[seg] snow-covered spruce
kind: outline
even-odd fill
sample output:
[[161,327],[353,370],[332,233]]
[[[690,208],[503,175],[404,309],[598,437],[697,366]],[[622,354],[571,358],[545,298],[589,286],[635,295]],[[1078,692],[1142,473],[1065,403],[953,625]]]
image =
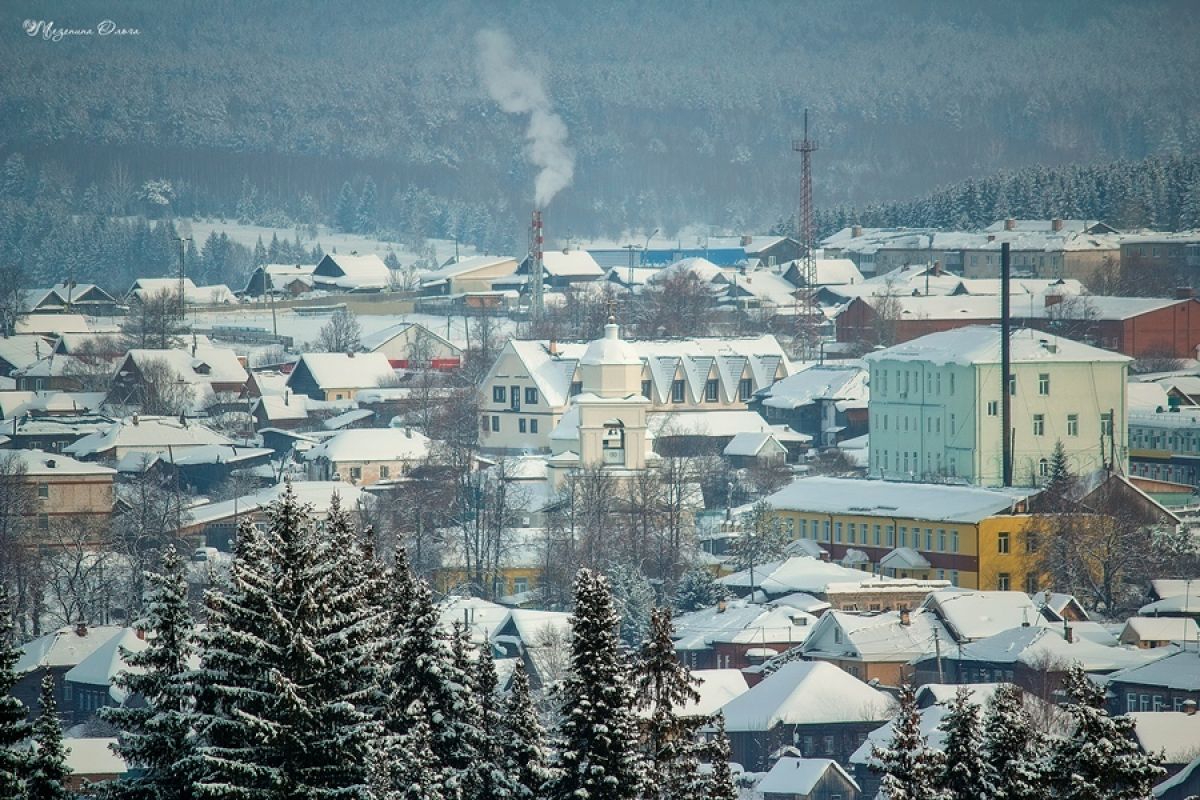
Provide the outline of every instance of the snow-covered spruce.
[[982,728],[979,705],[971,700],[971,690],[959,687],[938,727],[945,733],[943,767],[939,781],[945,800],[989,800],[992,796],[986,782],[985,769],[982,750]]
[[986,708],[982,745],[984,776],[989,798],[996,800],[1039,800],[1047,795],[1041,761],[1043,740],[1033,729],[1031,720],[1024,707],[1022,689],[1012,684],[1000,684],[990,698]]
[[39,714],[33,726],[33,737],[35,748],[29,760],[29,768],[26,783],[26,800],[71,800],[75,795],[65,787],[70,771],[66,762],[66,753],[54,695],[54,679],[48,672],[42,678],[39,700]]
[[892,724],[892,737],[884,747],[873,746],[871,768],[882,774],[880,794],[888,800],[941,800],[942,794],[938,788],[943,762],[941,754],[929,747],[926,736],[920,731],[920,716],[912,685],[903,685],[900,690],[898,713]]
[[11,606],[5,585],[0,582],[0,797],[20,797],[22,793],[22,776],[26,769],[26,755],[16,747],[29,735],[30,728],[26,721],[26,707],[9,693],[18,681],[15,669],[20,653],[14,643]]

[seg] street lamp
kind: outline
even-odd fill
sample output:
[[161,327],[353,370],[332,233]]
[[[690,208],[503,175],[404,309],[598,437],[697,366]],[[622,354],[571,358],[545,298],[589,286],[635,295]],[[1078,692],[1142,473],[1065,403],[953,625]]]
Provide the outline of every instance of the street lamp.
[[646,241],[642,251],[641,260],[642,267],[645,265],[645,254],[648,249],[650,240],[658,233],[660,229],[656,228],[646,237]]

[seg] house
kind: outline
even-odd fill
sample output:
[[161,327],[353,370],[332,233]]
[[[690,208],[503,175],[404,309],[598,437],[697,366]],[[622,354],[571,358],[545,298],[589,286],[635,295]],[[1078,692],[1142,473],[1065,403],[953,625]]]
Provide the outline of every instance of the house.
[[188,449],[216,444],[233,445],[231,439],[203,425],[172,417],[134,415],[114,421],[104,429],[83,437],[63,450],[69,455],[91,461],[100,460],[121,461],[131,453],[142,453],[151,456],[170,451],[178,454]]
[[935,614],[923,609],[902,609],[869,614],[832,610],[823,614],[800,648],[805,659],[823,661],[833,664],[858,679],[896,687],[911,681],[911,671],[906,664],[934,651],[939,639],[948,646],[952,640]]
[[286,386],[293,393],[306,395],[314,400],[330,401],[339,400],[353,400],[359,391],[393,384],[396,380],[396,374],[386,354],[381,352],[365,353],[304,353],[296,364],[288,378]]
[[151,456],[141,453],[131,453],[117,463],[118,472],[135,474],[151,471],[157,472],[167,484],[180,486],[193,493],[202,494],[214,491],[236,474],[246,478],[261,474],[260,480],[275,480],[278,471],[269,464],[275,452],[268,448],[232,444],[228,445],[214,444],[190,448],[176,454],[171,450]]
[[808,287],[808,281],[805,271],[805,262],[801,260],[790,261],[782,266],[782,274],[794,287],[807,288],[814,288],[822,286],[850,286],[863,284],[865,278],[852,260],[839,258],[817,258],[813,261],[815,277],[812,287]]
[[53,453],[61,453],[64,449],[85,436],[107,428],[113,422],[111,418],[99,414],[81,413],[70,415],[43,412],[36,415],[28,413],[24,416],[12,420],[11,428],[7,428],[7,435],[11,441],[11,448],[15,450],[41,450]]
[[117,780],[129,771],[124,759],[115,750],[118,739],[109,737],[66,737],[63,741],[66,768],[69,773],[65,783],[66,789],[81,796],[93,796],[94,791],[91,787],[95,784],[102,784]]
[[429,575],[432,585],[439,591],[452,594],[468,590],[479,593],[489,593],[506,606],[520,607],[536,600],[546,569],[545,546],[547,538],[545,529],[515,525],[505,532],[506,543],[495,572],[488,572],[484,577],[484,586],[475,581],[476,574],[463,556],[462,549],[451,545],[442,549],[440,565]]
[[1127,619],[1119,637],[1121,643],[1143,649],[1159,648],[1174,643],[1200,642],[1200,627],[1192,617],[1144,617],[1138,616]]
[[1109,674],[1105,680],[1111,712],[1116,714],[1140,711],[1184,711],[1186,702],[1200,703],[1200,659],[1194,649],[1157,648],[1149,651],[1142,651],[1147,657],[1142,664],[1128,667]]
[[1200,267],[1200,230],[1189,231],[1132,233],[1120,238],[1120,263],[1122,267],[1135,273],[1151,276],[1155,273],[1166,276],[1167,280],[1180,285],[1191,283]]
[[232,349],[194,345],[187,349],[130,349],[117,367],[111,383],[110,397],[115,403],[137,402],[145,384],[164,380],[164,374],[155,370],[167,369],[175,382],[189,386],[191,406],[196,409],[206,408],[218,401],[220,395],[225,395],[226,402],[242,395],[248,375],[238,356]]
[[495,282],[512,276],[517,270],[519,264],[515,258],[503,256],[476,256],[445,264],[440,269],[423,272],[419,276],[421,293],[425,295],[446,295],[453,296],[476,292],[491,292]]
[[258,267],[252,272],[242,293],[243,296],[257,298],[265,297],[269,294],[287,297],[294,297],[311,292],[314,286],[316,265],[268,264]]
[[784,756],[773,765],[770,771],[755,784],[754,789],[764,800],[858,800],[861,796],[859,786],[841,765],[830,759]]
[[1185,710],[1140,711],[1127,713],[1136,726],[1132,734],[1143,753],[1160,755],[1169,778],[1184,769],[1197,755],[1197,747],[1200,743],[1200,715],[1196,714],[1195,704],[1185,704]]
[[1028,503],[1032,490],[1003,490],[947,484],[918,484],[870,479],[819,477],[799,478],[764,499],[790,539],[814,542],[826,550],[833,561],[883,575],[896,578],[949,580],[954,586],[1004,589],[1035,586],[1039,579],[1033,554],[1033,543],[1028,537],[1031,520]]
[[[186,520],[179,532],[179,537],[230,553],[239,521],[248,520],[255,524],[266,521],[268,508],[279,499],[288,484],[280,483],[230,500],[208,503],[189,508]],[[331,508],[332,498],[337,495],[342,509],[354,516],[359,515],[374,502],[374,498],[361,489],[340,481],[297,481],[289,483],[300,502],[310,507],[318,520],[325,519]]]
[[64,675],[112,639],[121,635],[125,629],[118,626],[90,626],[80,623],[73,626],[64,626],[24,644],[20,649],[20,654],[14,669],[18,679],[10,693],[24,704],[31,719],[36,713],[43,675],[47,673],[53,678],[56,703],[61,710],[71,706],[66,700],[64,686]]
[[685,701],[673,709],[678,717],[693,717],[710,718],[729,702],[749,689],[745,673],[740,669],[692,669],[688,672],[697,682],[695,688],[699,699]]
[[309,426],[310,416],[310,406],[318,403],[305,394],[292,394],[289,389],[282,395],[266,395],[258,397],[252,404],[251,411],[257,429],[270,428],[289,430],[305,429]]
[[[543,283],[553,289],[565,289],[574,284],[598,281],[604,277],[605,271],[586,250],[573,250],[565,248],[561,250],[548,249],[543,252],[542,267]],[[528,278],[531,274],[531,264],[530,257],[525,257],[514,274]]]
[[355,486],[367,486],[380,481],[399,480],[429,455],[431,441],[427,436],[410,428],[360,428],[341,431],[303,454],[310,481],[346,481]]
[[434,369],[438,370],[455,369],[462,365],[463,349],[418,323],[402,322],[364,337],[361,341],[362,348],[367,352],[376,352],[385,354],[394,369]]
[[131,669],[125,659],[125,653],[140,653],[149,646],[142,631],[126,627],[109,639],[66,672],[63,677],[63,692],[64,704],[60,709],[71,725],[82,723],[94,717],[98,708],[124,705],[129,698],[125,691],[114,684],[114,680],[120,672]]
[[325,255],[312,271],[311,276],[315,288],[336,292],[379,292],[391,286],[391,272],[385,263],[375,254],[361,255],[354,253],[347,255],[333,253]]
[[15,373],[31,366],[45,356],[49,355],[53,349],[48,339],[42,336],[29,334],[0,337],[0,377],[10,377]]
[[737,599],[724,601],[713,607],[680,614],[674,618],[674,648],[680,661],[692,670],[739,669],[759,663],[802,644],[817,622],[817,616],[781,602],[762,604]]
[[72,281],[66,284],[57,284],[47,289],[36,289],[25,294],[25,306],[23,311],[42,314],[82,312],[91,315],[109,315],[115,313],[120,304],[116,298],[95,284],[79,284]]
[[[1163,358],[1196,359],[1200,342],[1200,301],[1189,287],[1177,290],[1175,298],[1114,297],[1086,295],[1067,299],[1054,295],[1047,295],[1042,306],[1033,308],[1026,319],[1028,325],[1041,330],[1119,352],[1134,358]],[[1017,317],[1026,317],[1022,309],[1013,311]]]
[[786,463],[789,453],[788,449],[773,432],[743,432],[733,436],[722,452],[734,468],[739,468]]
[[844,440],[858,437],[868,432],[868,403],[870,394],[867,382],[868,373],[865,362],[852,361],[844,363],[815,365],[788,376],[757,392],[751,404],[772,424],[787,424],[791,429],[809,436],[823,447],[831,447]]
[[436,604],[439,616],[438,625],[446,633],[452,632],[454,625],[459,624],[464,626],[472,642],[479,644],[489,642],[495,630],[508,619],[510,608],[481,598],[461,595],[448,595]]
[[[236,296],[224,283],[205,286],[197,286],[189,277],[182,280],[185,305],[229,305],[239,303]],[[176,276],[162,278],[140,278],[134,281],[124,297],[127,303],[144,302],[148,299],[165,293],[178,297],[180,281]]]
[[954,588],[931,592],[922,606],[937,616],[954,642],[961,643],[983,639],[1008,630],[1040,624],[1044,617],[1042,608],[1037,607],[1027,593],[1016,591],[984,591]]
[[95,534],[85,539],[90,544],[101,544],[113,506],[113,490],[115,470],[92,463],[86,463],[64,455],[37,450],[9,450],[4,457],[20,470],[20,482],[29,489],[32,500],[31,506],[26,513],[30,517],[31,545],[52,549],[60,543],[57,536],[63,530],[80,531]]
[[724,576],[717,580],[739,596],[748,595],[752,592],[776,599],[795,593],[803,593],[828,603],[831,607],[846,610],[878,611],[919,605],[932,590],[948,588],[949,582],[942,580],[898,579],[867,573],[807,555],[793,555],[783,560],[765,563]]
[[[974,326],[930,335],[866,355],[870,371],[870,476],[902,480],[958,479],[981,486],[1000,486],[1003,480],[1001,415],[1000,328],[995,326]],[[1047,479],[1054,445],[1063,443],[1072,473],[1083,475],[1111,464],[1119,472],[1125,471],[1128,457],[1128,431],[1125,395],[1129,357],[1035,331],[1018,329],[1010,333],[1011,373],[1007,388],[1012,412],[1010,432],[1012,476],[1017,485],[1034,486]]]
[[893,704],[890,697],[828,663],[792,661],[784,664],[757,684],[721,708],[732,751],[732,760],[750,771],[764,771],[779,751],[794,744],[805,757],[826,757],[845,764],[869,733],[891,716]]
[[[505,452],[545,452],[551,449],[551,434],[584,391],[585,357],[599,358],[602,350],[629,349],[640,365],[630,365],[632,387],[603,388],[604,381],[623,370],[608,368],[597,373],[601,390],[610,395],[630,388],[626,395],[644,397],[648,427],[656,417],[672,417],[680,428],[690,427],[712,412],[745,410],[754,393],[792,372],[791,364],[774,336],[636,341],[620,339],[614,323],[613,332],[619,345],[603,345],[609,334],[593,343],[562,343],[554,341],[508,340],[480,386],[481,443],[485,450]],[[682,419],[681,413],[696,412],[695,419]],[[730,438],[745,427],[727,432]],[[597,394],[595,385],[588,393]]]
[[501,658],[522,658],[529,673],[531,686],[535,688],[550,687],[566,677],[570,669],[570,613],[513,608],[509,610],[507,619],[494,630],[490,640]]
[[1130,474],[1150,479],[1180,483],[1200,488],[1200,408],[1183,408],[1168,403],[1161,411],[1131,412],[1129,418]]
[[31,313],[21,315],[16,319],[13,331],[15,335],[23,335],[34,334],[44,336],[55,337],[70,333],[82,334],[91,332],[92,328],[87,318],[80,314],[70,313],[42,314]]

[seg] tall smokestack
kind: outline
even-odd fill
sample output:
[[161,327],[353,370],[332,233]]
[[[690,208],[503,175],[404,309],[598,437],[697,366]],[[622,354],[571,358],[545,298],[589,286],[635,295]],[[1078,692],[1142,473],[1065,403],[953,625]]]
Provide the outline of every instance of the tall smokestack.
[[1011,276],[1010,245],[1005,241],[1001,246],[1001,408],[1002,434],[1002,486],[1011,487],[1013,483],[1013,466],[1012,451],[1010,375],[1011,371],[1010,336],[1011,319],[1010,314],[1010,288]]
[[535,319],[542,317],[543,307],[543,248],[544,242],[541,210],[534,210],[532,217],[530,244],[530,316]]

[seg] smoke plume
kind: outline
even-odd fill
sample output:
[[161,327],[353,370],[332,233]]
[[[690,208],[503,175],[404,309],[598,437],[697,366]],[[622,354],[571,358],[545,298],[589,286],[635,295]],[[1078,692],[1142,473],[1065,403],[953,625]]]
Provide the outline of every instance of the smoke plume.
[[517,64],[512,40],[505,32],[494,30],[482,30],[476,36],[479,49],[479,70],[481,79],[489,94],[505,113],[529,115],[526,153],[529,160],[540,170],[535,180],[535,202],[538,208],[545,208],[556,194],[572,182],[574,169],[574,153],[567,145],[568,130],[561,117],[555,113],[539,76],[530,70]]

